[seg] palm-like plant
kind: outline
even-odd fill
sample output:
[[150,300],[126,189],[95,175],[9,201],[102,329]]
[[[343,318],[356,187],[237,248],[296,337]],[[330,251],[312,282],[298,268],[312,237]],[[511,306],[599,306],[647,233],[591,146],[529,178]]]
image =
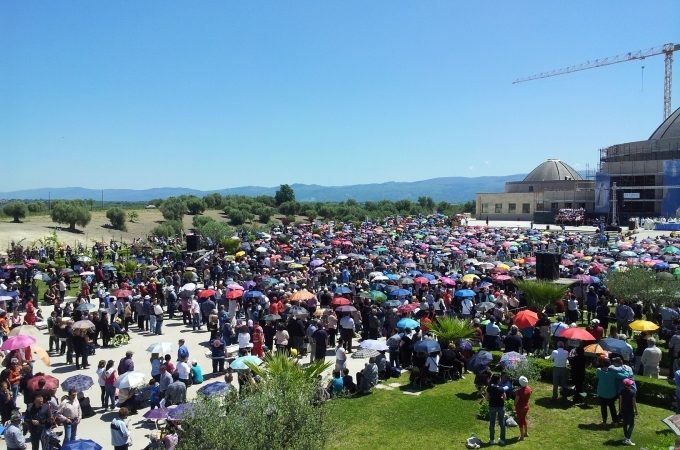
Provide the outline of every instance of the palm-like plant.
[[329,362],[314,361],[308,364],[300,364],[295,358],[291,358],[286,352],[278,352],[276,353],[270,353],[265,356],[263,365],[258,366],[246,361],[247,365],[255,375],[258,375],[266,380],[277,380],[282,381],[294,379],[316,380],[318,376],[322,375],[324,371],[330,367],[333,363]]
[[446,347],[449,343],[474,336],[475,331],[470,321],[456,318],[446,317],[439,317],[430,324],[430,332],[439,340],[442,347]]
[[569,288],[568,286],[541,280],[516,280],[515,284],[520,291],[524,294],[528,304],[540,309],[560,299],[565,295]]

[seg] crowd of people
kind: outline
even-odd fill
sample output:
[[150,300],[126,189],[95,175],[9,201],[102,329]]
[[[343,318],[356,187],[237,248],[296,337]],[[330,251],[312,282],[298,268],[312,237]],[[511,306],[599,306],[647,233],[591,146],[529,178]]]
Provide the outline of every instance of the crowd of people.
[[[189,330],[205,333],[213,376],[226,376],[229,383],[236,378],[239,385],[259,382],[248,370],[233,371],[228,363],[238,356],[264,357],[267,352],[280,350],[302,361],[322,361],[334,354],[335,367],[324,389],[328,396],[367,393],[381,381],[408,369],[413,382],[422,386],[445,380],[464,378],[475,355],[472,347],[550,358],[554,364],[555,399],[573,385],[574,396],[582,397],[585,366],[596,365],[601,382],[596,389],[602,405],[602,421],[607,422],[607,409],[624,424],[626,443],[631,443],[635,392],[634,375],[659,376],[659,360],[654,339],[642,334],[632,349],[630,323],[644,315],[640,305],[612,299],[598,277],[621,261],[610,248],[599,248],[596,236],[558,231],[451,226],[442,215],[416,218],[391,218],[380,224],[366,222],[360,226],[330,222],[272,228],[271,232],[242,237],[241,248],[233,255],[219,248],[199,253],[156,251],[143,246],[135,256],[146,267],[127,276],[117,275],[106,258],[119,258],[115,252],[94,249],[88,259],[65,253],[68,269],[38,272],[36,266],[50,254],[29,249],[22,264],[3,265],[0,295],[7,295],[5,312],[0,313],[0,339],[9,339],[12,328],[44,321],[49,337],[49,353],[82,371],[89,368],[92,355],[100,347],[123,346],[137,334],[163,336],[166,321],[180,321]],[[163,349],[150,353],[150,384],[120,388],[116,381],[135,369],[134,353],[128,349],[121,361],[100,361],[96,370],[102,410],[120,408],[112,431],[114,448],[125,449],[126,417],[144,406],[167,407],[187,402],[187,386],[203,382],[203,372],[191,349],[180,339],[176,355]],[[66,442],[75,438],[82,415],[77,391],[58,401],[55,389],[32,389],[30,380],[44,375],[33,372],[33,355],[28,347],[6,353],[6,367],[0,376],[0,410],[3,422],[21,421],[19,395],[26,406],[24,420],[35,450],[60,425]],[[563,254],[563,273],[575,279],[575,286],[564,299],[537,313],[531,326],[516,326],[517,314],[531,309],[511,280],[535,276],[535,251],[554,251]],[[513,395],[521,438],[528,437],[526,418],[531,390],[526,379],[507,380],[502,388],[500,374],[490,374],[489,363],[475,369],[475,382],[489,398],[490,440],[495,441],[493,422],[501,423],[500,443],[505,440],[504,399]],[[470,320],[476,334],[468,341],[453,342],[442,348],[430,331],[432,324],[445,316]],[[623,343],[604,358],[586,359],[584,341],[561,336],[580,321],[597,340],[611,338]],[[675,357],[680,349],[680,329],[673,329],[680,315],[678,309],[666,308],[663,326]],[[638,252],[640,262],[650,256],[650,248],[673,244],[669,242],[624,242],[622,237],[616,244]],[[368,363],[353,377],[346,364],[348,356],[368,350]],[[41,300],[53,309],[45,319],[36,306],[36,279],[50,284]],[[72,284],[80,284],[75,301],[65,301]],[[166,440],[165,448],[175,448],[178,434],[173,431]],[[621,398],[620,411],[615,412],[611,399]],[[375,350],[364,343],[384,340]]]

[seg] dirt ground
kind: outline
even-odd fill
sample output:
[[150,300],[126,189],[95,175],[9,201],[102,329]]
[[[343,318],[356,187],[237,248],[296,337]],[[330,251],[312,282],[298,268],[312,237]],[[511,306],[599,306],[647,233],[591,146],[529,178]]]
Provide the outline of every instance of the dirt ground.
[[[91,247],[94,242],[108,242],[112,239],[118,241],[129,242],[138,237],[145,238],[153,228],[159,225],[164,220],[159,210],[137,210],[139,217],[134,223],[126,221],[127,231],[123,232],[105,227],[109,224],[105,211],[93,211],[90,223],[85,228],[77,227],[78,231],[74,232],[67,231],[67,227],[54,223],[48,215],[42,216],[31,216],[24,219],[22,223],[13,223],[10,219],[0,220],[0,251],[7,251],[11,242],[20,243],[26,247],[33,245],[40,239],[45,237],[56,231],[60,242],[75,248],[78,243]],[[221,221],[226,221],[221,215],[221,211],[211,210],[204,214]],[[193,216],[185,215],[183,220],[185,229],[191,228]]]

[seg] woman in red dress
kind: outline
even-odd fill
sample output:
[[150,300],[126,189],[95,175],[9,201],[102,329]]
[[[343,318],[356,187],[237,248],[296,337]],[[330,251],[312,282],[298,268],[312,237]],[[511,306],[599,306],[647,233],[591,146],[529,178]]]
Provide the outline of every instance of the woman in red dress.
[[528,386],[528,379],[522,375],[519,379],[520,388],[515,393],[515,408],[520,435],[519,441],[524,440],[525,437],[528,437],[527,428],[527,416],[529,409],[529,400],[533,391],[531,387]]
[[256,323],[253,331],[252,340],[253,345],[252,354],[253,354],[261,358],[264,356],[263,343],[264,345],[264,334],[263,329],[259,323]]

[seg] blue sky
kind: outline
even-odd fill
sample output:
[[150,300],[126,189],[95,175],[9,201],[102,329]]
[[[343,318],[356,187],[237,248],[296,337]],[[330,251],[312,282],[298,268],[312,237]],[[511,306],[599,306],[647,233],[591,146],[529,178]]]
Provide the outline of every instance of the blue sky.
[[[648,138],[663,117],[663,56],[513,86],[512,79],[607,56],[680,41],[680,1],[588,1],[552,2],[251,1],[237,2],[116,1],[112,2],[7,0],[0,3],[0,152],[6,177],[3,191],[36,187],[143,188],[177,185],[202,189],[301,182],[328,185],[417,180],[436,177],[523,174],[547,158],[561,158],[580,170],[595,166],[601,146]],[[680,67],[677,62],[673,109],[680,104]]]

